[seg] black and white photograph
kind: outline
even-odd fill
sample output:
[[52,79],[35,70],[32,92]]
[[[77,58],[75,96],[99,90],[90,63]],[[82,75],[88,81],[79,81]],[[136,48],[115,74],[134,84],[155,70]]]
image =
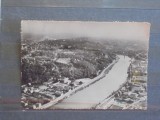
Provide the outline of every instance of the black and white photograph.
[[60,109],[82,109],[95,110],[99,109],[108,110],[116,109],[121,110],[130,109],[147,110],[147,83],[149,38],[150,30],[150,24],[146,22],[107,22],[85,21],[49,21],[27,20],[22,20],[21,23],[21,104],[23,109],[47,109],[51,110]]

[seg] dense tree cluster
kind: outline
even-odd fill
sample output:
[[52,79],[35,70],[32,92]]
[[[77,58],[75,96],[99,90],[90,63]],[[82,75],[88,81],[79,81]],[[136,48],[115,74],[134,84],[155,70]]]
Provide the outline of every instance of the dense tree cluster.
[[60,77],[58,73],[54,68],[55,68],[54,64],[51,63],[53,62],[43,63],[43,65],[40,61],[32,59],[33,58],[28,59],[30,58],[25,59],[27,58],[23,58],[21,62],[22,80],[22,84],[31,83],[39,84],[49,80],[50,79],[51,79],[56,82]]

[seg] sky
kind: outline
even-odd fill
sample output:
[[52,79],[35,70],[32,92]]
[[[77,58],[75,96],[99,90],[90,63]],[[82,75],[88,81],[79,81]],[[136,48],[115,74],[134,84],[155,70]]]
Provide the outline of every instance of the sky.
[[124,40],[135,40],[144,41],[149,40],[150,26],[150,24],[145,22],[96,22],[90,21],[86,22],[78,21],[34,21],[28,21],[26,20],[21,22],[21,32],[22,38],[23,40],[23,35],[28,34],[32,36],[33,37],[41,36],[42,39],[47,38],[57,39],[68,38],[86,37],[100,39],[105,39]]

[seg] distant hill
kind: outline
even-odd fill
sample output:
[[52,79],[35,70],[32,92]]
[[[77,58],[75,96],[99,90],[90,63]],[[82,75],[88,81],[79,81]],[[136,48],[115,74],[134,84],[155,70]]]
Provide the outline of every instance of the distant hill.
[[48,45],[46,44],[50,45],[57,46],[61,49],[81,49],[86,50],[84,49],[89,50],[104,50],[105,48],[105,46],[104,46],[98,42],[94,41],[88,40],[88,38],[77,38],[73,39],[64,39],[52,40],[46,39],[43,41],[38,42],[38,43]]

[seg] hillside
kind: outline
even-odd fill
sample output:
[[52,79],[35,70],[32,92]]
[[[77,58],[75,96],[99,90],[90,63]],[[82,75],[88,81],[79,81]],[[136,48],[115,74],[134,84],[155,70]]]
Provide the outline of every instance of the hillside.
[[22,84],[32,83],[35,84],[40,84],[47,81],[52,81],[56,83],[56,82],[63,81],[64,78],[67,78],[73,81],[77,79],[86,78],[93,78],[95,77],[106,67],[114,60],[116,56],[114,54],[108,53],[105,46],[97,42],[90,41],[86,38],[77,38],[73,39],[69,39],[49,40],[48,39],[41,41],[32,43],[28,43],[22,44],[22,59],[21,63],[22,73]]

